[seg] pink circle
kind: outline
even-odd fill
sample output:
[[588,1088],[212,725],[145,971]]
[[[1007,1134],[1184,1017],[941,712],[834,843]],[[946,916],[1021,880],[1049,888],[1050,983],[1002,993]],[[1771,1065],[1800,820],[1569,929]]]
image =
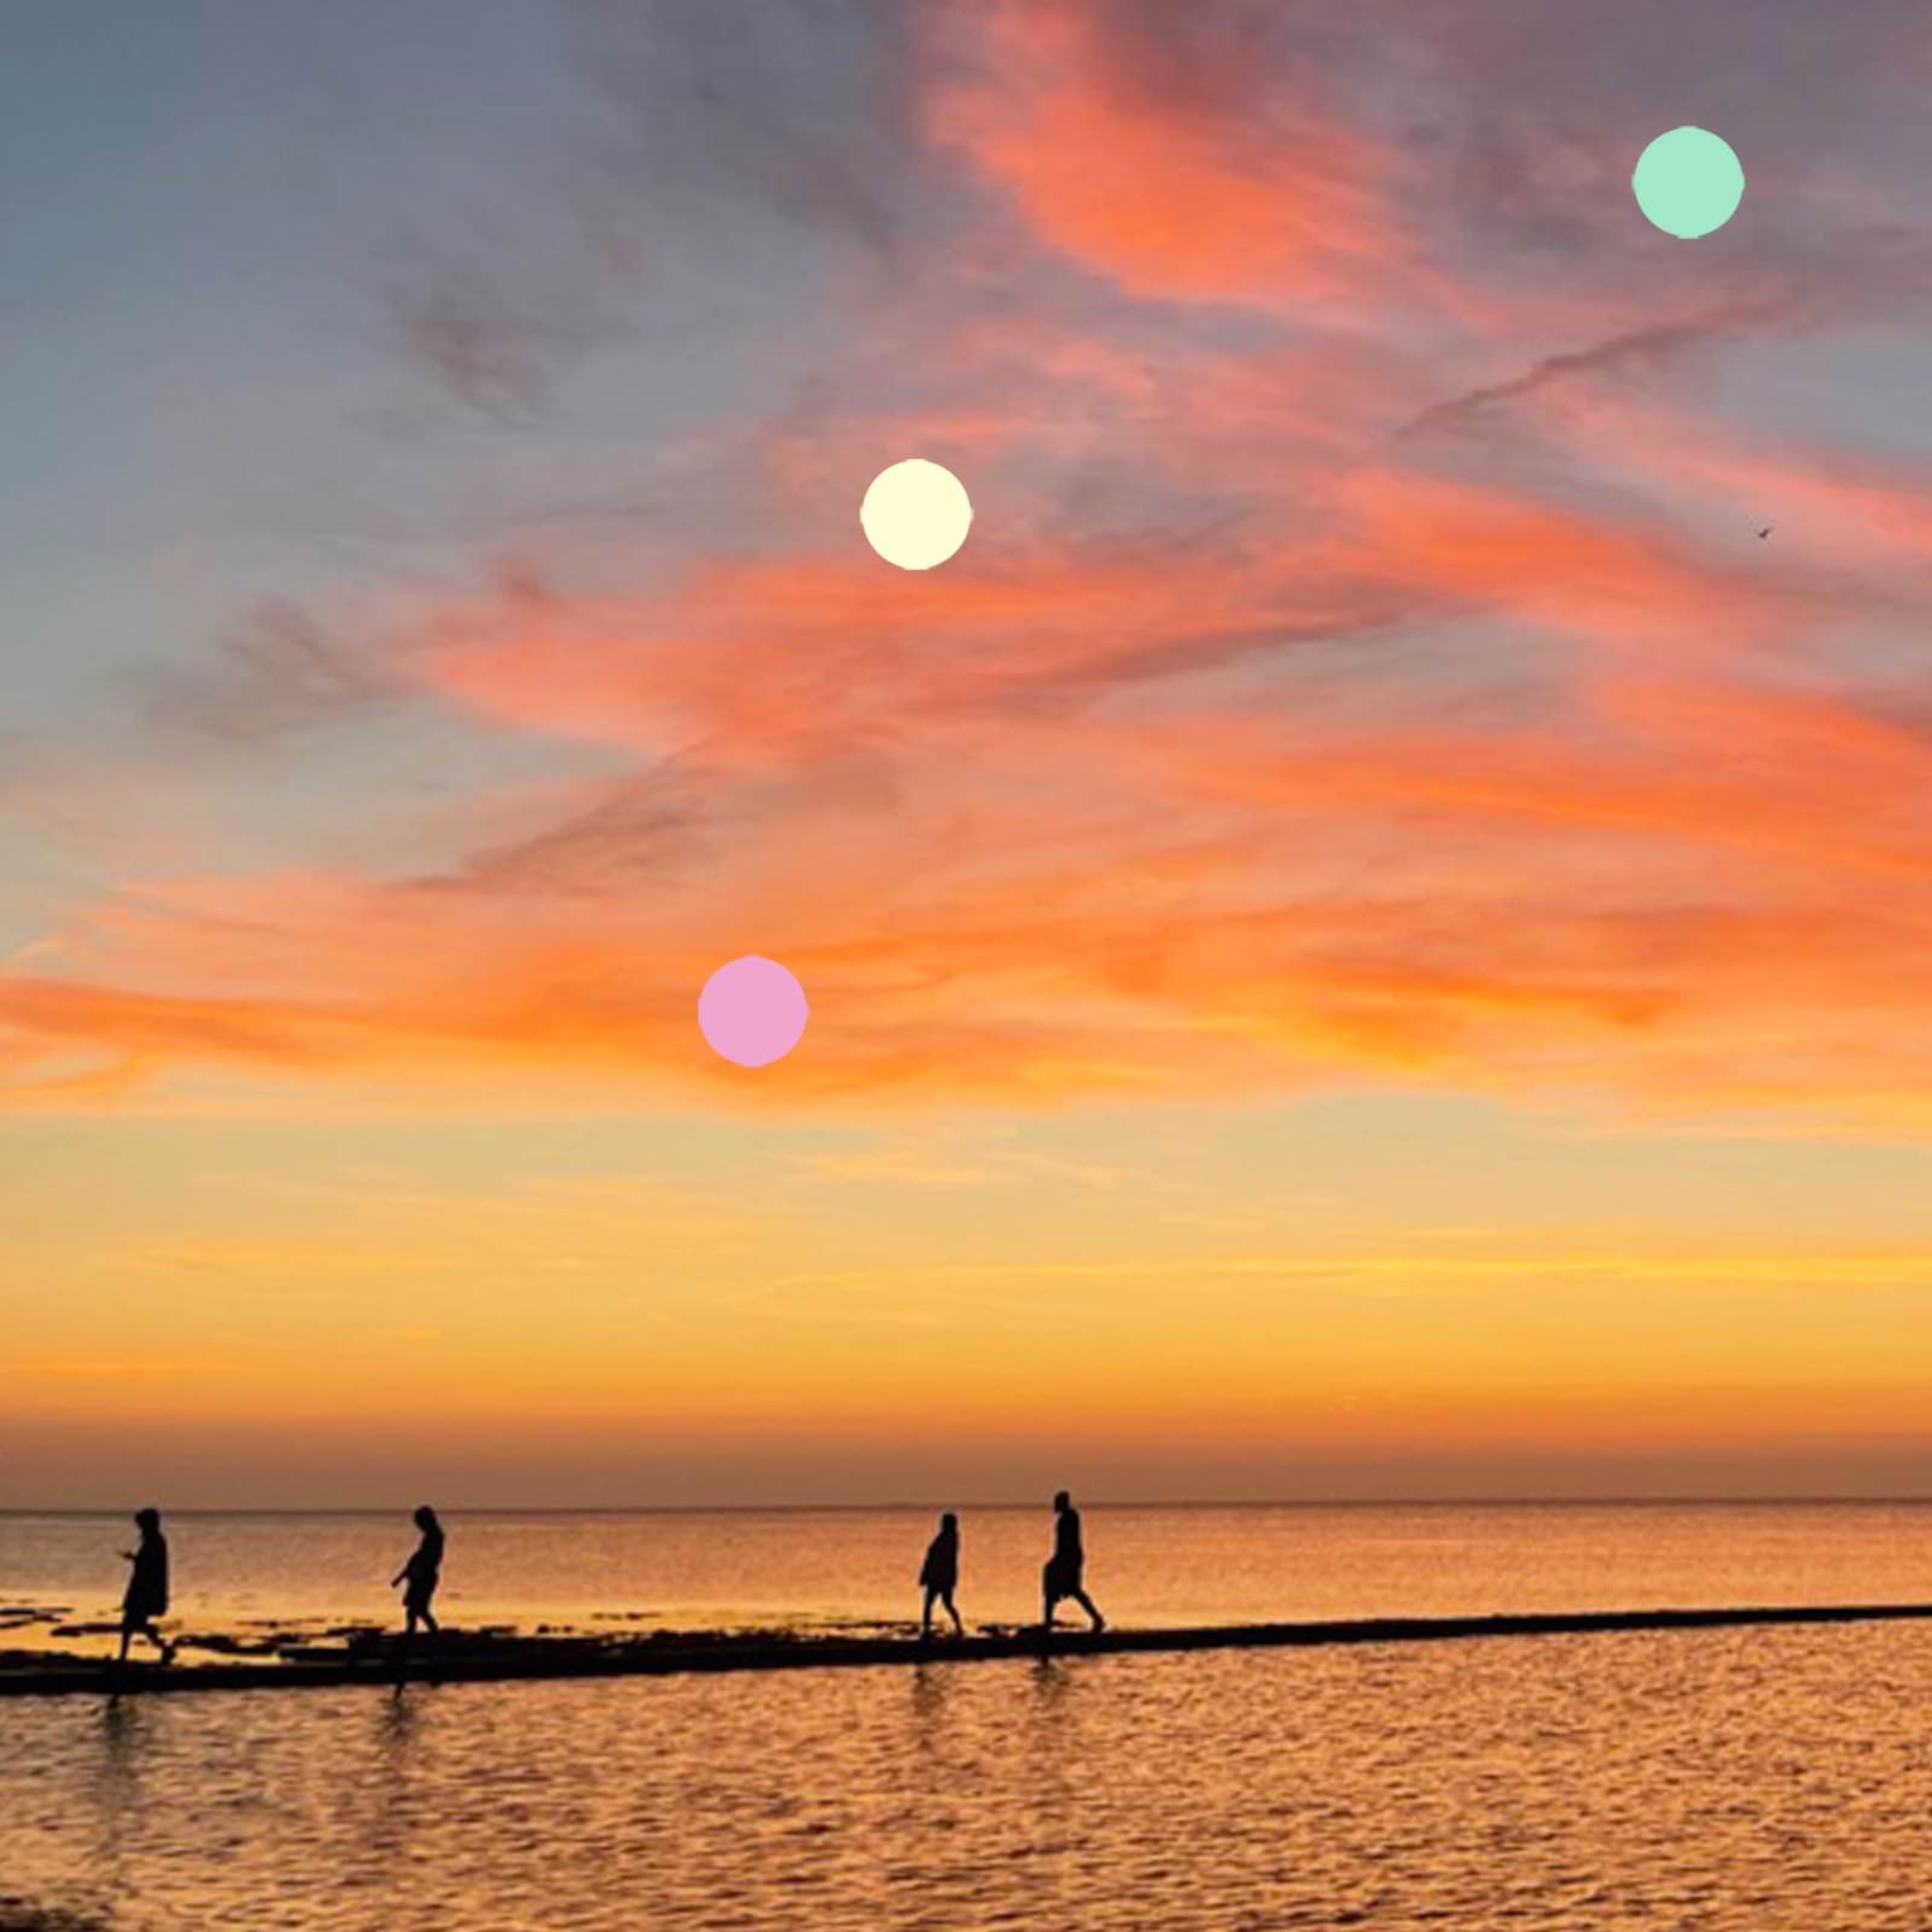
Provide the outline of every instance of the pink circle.
[[802,1036],[810,1010],[798,980],[784,965],[759,956],[744,956],[717,969],[706,982],[698,1000],[698,1022],[705,1040],[719,1055],[742,1066],[756,1067],[771,1064],[790,1052]]

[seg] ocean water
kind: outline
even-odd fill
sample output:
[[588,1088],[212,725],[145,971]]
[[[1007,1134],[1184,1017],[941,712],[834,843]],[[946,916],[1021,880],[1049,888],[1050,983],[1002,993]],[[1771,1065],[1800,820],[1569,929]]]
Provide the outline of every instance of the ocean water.
[[[510,1932],[520,1928],[1046,1928],[1046,1932],[1256,1932],[1276,1926],[1853,1932],[1932,1928],[1932,1628],[1912,1624],[1650,1633],[679,1678],[0,1702],[0,1904],[137,1932],[302,1928],[325,1932]],[[1090,1512],[1090,1580],[1102,1605],[1126,1622],[1162,1617],[1931,1597],[1932,1510],[1750,1508]],[[924,1519],[884,1512],[729,1518],[454,1519],[452,1568],[484,1600],[548,1608],[903,1615]],[[274,1568],[300,1550],[308,1603],[352,1609],[365,1546],[394,1568],[394,1526],[352,1520],[181,1520],[177,1562],[199,1550],[221,1603],[300,1594]],[[0,1598],[70,1588],[69,1566],[111,1523],[15,1518],[0,1541]],[[1044,1514],[967,1515],[988,1604],[1023,1603],[1044,1545]],[[564,1586],[554,1604],[507,1582],[538,1566]]]
[[[1727,1604],[1932,1600],[1932,1504],[1083,1508],[1089,1588],[1113,1621],[1140,1624]],[[925,1510],[451,1514],[440,1613],[454,1623],[625,1621],[672,1626],[902,1618],[917,1612],[916,1571],[935,1518]],[[177,1624],[212,1628],[266,1620],[394,1618],[397,1598],[386,1585],[416,1540],[406,1511],[390,1514],[178,1514],[168,1516]],[[124,1583],[130,1526],[121,1516],[0,1514],[0,1604],[56,1605],[86,1617],[112,1614]],[[1016,1622],[1037,1616],[1040,1569],[1052,1545],[1052,1518],[1046,1509],[962,1509],[962,1612],[970,1622]]]

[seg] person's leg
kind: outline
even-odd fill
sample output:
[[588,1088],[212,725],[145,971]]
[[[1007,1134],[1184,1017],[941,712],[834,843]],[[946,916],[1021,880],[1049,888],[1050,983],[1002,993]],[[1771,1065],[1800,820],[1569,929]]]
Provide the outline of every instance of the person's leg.
[[1105,1619],[1083,1588],[1076,1588],[1072,1594],[1074,1598],[1090,1618],[1094,1629],[1097,1631],[1105,1628]]
[[145,1639],[160,1654],[160,1660],[164,1664],[172,1661],[173,1648],[160,1634],[152,1618],[143,1618],[136,1621],[124,1621],[122,1630],[121,1661],[127,1661],[132,1639],[137,1636]]
[[964,1636],[963,1624],[956,1606],[952,1592],[950,1589],[945,1592],[944,1600],[945,1607],[953,1624],[956,1636]]
[[924,1587],[920,1626],[920,1636],[922,1642],[929,1638],[932,1610],[936,1593],[932,1586]]
[[440,1626],[429,1604],[426,1602],[422,1608],[422,1616],[429,1637],[434,1640],[440,1634]]

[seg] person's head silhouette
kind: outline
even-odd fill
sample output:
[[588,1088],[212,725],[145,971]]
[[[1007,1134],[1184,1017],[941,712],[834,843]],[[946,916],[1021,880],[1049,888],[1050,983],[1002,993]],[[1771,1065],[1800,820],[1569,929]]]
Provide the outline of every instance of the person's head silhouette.
[[958,1526],[957,1516],[954,1513],[950,1511],[943,1513],[940,1520],[940,1527],[943,1532],[956,1532]]
[[161,1522],[158,1510],[151,1507],[142,1508],[136,1512],[134,1520],[145,1535],[158,1533]]
[[418,1528],[427,1533],[440,1527],[435,1513],[428,1505],[418,1507],[414,1514],[413,1520]]
[[1072,1506],[1070,1493],[1064,1490],[1055,1493],[1053,1501],[1053,1508],[1055,1513],[1064,1513]]

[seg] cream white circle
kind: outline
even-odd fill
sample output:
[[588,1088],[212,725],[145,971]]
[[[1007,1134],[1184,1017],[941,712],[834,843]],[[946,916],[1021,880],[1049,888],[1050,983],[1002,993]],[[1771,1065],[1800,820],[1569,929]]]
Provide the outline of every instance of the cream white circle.
[[949,560],[963,545],[972,519],[972,507],[964,487],[951,472],[939,464],[916,458],[894,464],[876,476],[866,493],[860,509],[861,526],[872,547],[887,561],[908,570],[928,569]]

